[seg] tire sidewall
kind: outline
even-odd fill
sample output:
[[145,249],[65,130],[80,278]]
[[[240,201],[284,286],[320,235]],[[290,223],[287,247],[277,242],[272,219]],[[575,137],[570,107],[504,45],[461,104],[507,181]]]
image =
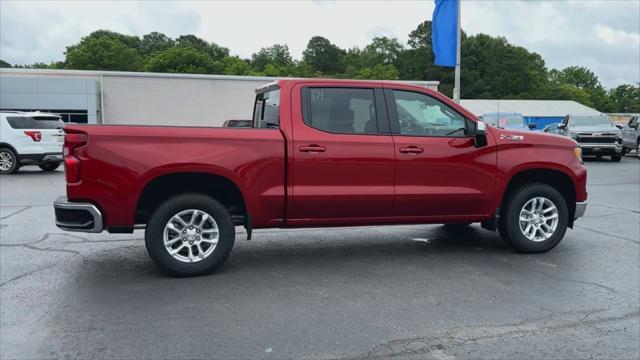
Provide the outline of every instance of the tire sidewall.
[[[229,255],[234,244],[235,234],[235,229],[228,212],[219,202],[203,194],[184,194],[172,198],[161,204],[151,216],[147,224],[145,235],[145,245],[151,258],[161,270],[173,276],[196,276],[210,273],[220,266]],[[163,234],[165,225],[175,214],[188,209],[196,209],[204,211],[213,217],[219,227],[219,240],[216,248],[210,256],[203,260],[195,263],[186,263],[176,260],[166,251],[163,241]]]
[[1,152],[7,153],[12,157],[13,161],[12,168],[11,166],[8,170],[2,171],[4,170],[0,170],[0,174],[10,174],[14,173],[18,170],[19,166],[18,162],[17,157],[14,151],[13,151],[9,148],[2,148],[0,151]]
[[[545,252],[555,247],[563,238],[566,232],[569,214],[568,207],[564,198],[557,190],[546,184],[533,184],[520,188],[511,198],[501,220],[504,221],[501,232],[505,233],[507,242],[517,250],[521,252],[530,253],[536,253]],[[555,232],[549,239],[539,242],[528,240],[520,230],[519,221],[520,212],[525,203],[535,197],[545,197],[554,203],[558,210],[558,224]]]

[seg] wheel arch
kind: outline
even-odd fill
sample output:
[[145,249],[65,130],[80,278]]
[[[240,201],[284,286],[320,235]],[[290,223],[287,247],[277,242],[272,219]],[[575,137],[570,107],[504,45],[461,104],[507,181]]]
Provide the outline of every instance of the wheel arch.
[[141,188],[136,204],[135,217],[135,224],[146,224],[149,217],[160,204],[169,198],[184,193],[200,193],[210,196],[220,202],[230,212],[231,216],[239,222],[243,221],[248,212],[247,203],[240,186],[227,176],[211,171],[182,169],[184,170],[158,173],[150,177]]
[[17,150],[13,146],[8,143],[4,142],[0,142],[0,148],[7,148],[13,151],[16,156],[20,155],[19,154]]
[[562,195],[566,202],[569,212],[569,227],[573,226],[577,195],[575,182],[568,172],[559,168],[553,168],[546,167],[542,168],[532,168],[522,169],[513,173],[508,179],[502,192],[502,197],[497,204],[500,209],[505,209],[505,202],[509,200],[514,192],[523,185],[533,183],[540,183],[548,185],[556,189]]

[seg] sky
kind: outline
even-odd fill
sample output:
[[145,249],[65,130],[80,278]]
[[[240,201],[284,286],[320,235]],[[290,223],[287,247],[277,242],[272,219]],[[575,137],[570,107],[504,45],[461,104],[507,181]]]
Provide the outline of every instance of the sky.
[[[278,43],[288,44],[293,57],[299,59],[310,38],[315,35],[324,36],[342,48],[367,45],[374,36],[394,37],[406,44],[409,34],[419,23],[432,18],[434,1],[151,1],[26,1],[0,0],[0,58],[12,64],[25,64],[63,60],[65,47],[79,42],[82,37],[97,29],[106,29],[140,36],[153,31],[162,32],[172,37],[191,33],[230,49],[232,54],[247,58],[260,49]],[[461,25],[468,34],[484,33],[494,36],[504,36],[509,42],[540,54],[549,68],[561,69],[570,66],[586,66],[595,72],[606,87],[640,83],[640,0],[570,1],[542,0],[462,0]]]

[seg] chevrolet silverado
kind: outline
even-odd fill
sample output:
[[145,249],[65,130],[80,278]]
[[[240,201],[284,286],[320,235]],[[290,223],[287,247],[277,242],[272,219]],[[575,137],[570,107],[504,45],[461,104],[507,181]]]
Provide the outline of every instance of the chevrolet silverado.
[[478,222],[487,230],[498,231],[506,243],[519,252],[538,253],[550,250],[562,240],[566,230],[585,212],[587,201],[586,174],[576,142],[570,138],[490,127],[465,109],[439,93],[417,86],[377,81],[290,79],[267,84],[256,90],[252,127],[242,128],[70,125],[65,130],[64,153],[66,195],[53,202],[57,226],[67,231],[129,233],[138,228],[145,228],[145,244],[150,256],[160,269],[174,276],[190,276],[209,273],[219,267],[231,253],[235,238],[235,226],[244,226],[250,239],[253,229],[439,223],[462,226]]

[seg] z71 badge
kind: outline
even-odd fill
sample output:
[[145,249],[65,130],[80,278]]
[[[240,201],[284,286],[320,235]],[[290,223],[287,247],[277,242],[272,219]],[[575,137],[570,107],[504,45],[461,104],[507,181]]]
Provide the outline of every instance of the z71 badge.
[[500,137],[501,140],[506,140],[519,141],[523,141],[524,139],[525,138],[521,135],[515,135],[501,134]]

